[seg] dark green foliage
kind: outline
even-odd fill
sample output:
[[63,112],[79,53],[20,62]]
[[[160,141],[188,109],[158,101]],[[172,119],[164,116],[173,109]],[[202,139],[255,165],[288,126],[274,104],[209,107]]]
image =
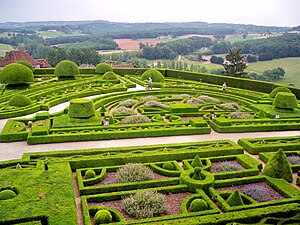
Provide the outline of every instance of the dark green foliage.
[[243,205],[243,201],[240,194],[236,189],[229,197],[226,202],[227,202],[228,205],[233,206],[239,206]]
[[96,213],[94,217],[95,223],[97,225],[111,223],[112,221],[112,217],[111,213],[107,210],[101,209],[103,210],[100,210]]
[[175,168],[172,162],[165,162],[163,165],[163,169],[170,170],[174,170]]
[[74,77],[79,74],[79,70],[77,64],[71,61],[67,60],[63,60],[57,64],[55,68],[54,73],[57,77]]
[[191,164],[193,168],[199,167],[203,167],[202,161],[201,160],[198,154],[193,160]]
[[150,78],[151,78],[153,82],[163,82],[165,81],[164,77],[158,70],[154,69],[149,69],[143,73],[141,77],[142,80],[148,80],[150,76]]
[[89,118],[95,116],[95,110],[93,104],[93,103],[91,100],[78,98],[79,99],[72,99],[70,102],[69,112],[68,113],[71,118]]
[[278,92],[275,97],[274,102],[273,100],[273,105],[278,108],[283,109],[292,109],[297,108],[297,100],[295,95],[291,93],[283,92]]
[[101,63],[97,64],[97,65],[95,69],[95,73],[100,74],[105,74],[107,72],[113,71],[112,67],[107,63]]
[[212,55],[214,56],[211,56],[210,62],[215,64],[219,64],[222,65],[224,61],[225,60],[221,57],[219,57]]
[[206,201],[202,199],[195,199],[191,202],[190,207],[190,212],[197,212],[206,210],[208,207],[208,205]]
[[269,176],[275,178],[282,178],[288,181],[288,182],[292,182],[293,180],[293,176],[291,167],[289,162],[287,158],[282,149],[279,150],[279,151],[275,153],[275,154],[267,163],[263,171],[263,175]]
[[194,173],[191,178],[195,180],[203,180],[204,178],[202,174],[201,173],[202,171],[200,167],[195,167],[194,169]]
[[5,200],[10,199],[16,197],[16,194],[13,190],[7,189],[0,191],[0,200]]
[[103,75],[102,79],[105,80],[118,80],[118,78],[117,74],[113,73],[115,72],[110,71],[108,72],[107,72]]
[[11,98],[8,103],[11,106],[20,106],[18,107],[26,106],[31,104],[31,101],[27,96],[19,94],[20,95],[16,95]]
[[32,64],[25,60],[22,60],[15,62],[23,65],[27,67],[33,71],[33,67]]
[[96,174],[94,170],[90,169],[88,169],[85,173],[85,177],[86,179],[95,178]]
[[270,94],[270,97],[274,98],[278,92],[282,92],[293,93],[286,87],[277,87],[275,88],[274,88]]
[[246,69],[246,61],[245,56],[240,54],[241,49],[237,48],[231,48],[230,50],[229,48],[229,53],[224,57],[226,57],[226,61],[224,63],[224,69],[225,69],[227,74],[230,75],[234,76],[239,77],[243,74],[245,69]]
[[133,195],[123,200],[122,205],[122,207],[128,214],[137,218],[149,218],[154,216],[157,215],[163,214],[167,212],[167,208],[165,203],[164,200],[164,196],[161,194],[155,191],[145,190],[139,190]]
[[17,63],[13,63],[6,66],[1,70],[0,75],[0,82],[6,84],[10,85],[21,84],[25,84],[29,82],[32,82],[34,77],[33,74],[32,70],[25,66]]

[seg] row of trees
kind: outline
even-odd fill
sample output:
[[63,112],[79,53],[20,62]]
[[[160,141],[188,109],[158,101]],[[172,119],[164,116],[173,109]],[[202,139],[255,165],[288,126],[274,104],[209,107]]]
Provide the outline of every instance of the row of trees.
[[211,39],[207,38],[197,37],[190,37],[192,38],[184,39],[179,39],[179,40],[162,43],[160,43],[155,46],[141,45],[142,51],[142,55],[144,58],[153,60],[156,59],[173,59],[177,57],[179,55],[185,55],[193,52],[203,47],[207,47],[211,45],[212,43]]

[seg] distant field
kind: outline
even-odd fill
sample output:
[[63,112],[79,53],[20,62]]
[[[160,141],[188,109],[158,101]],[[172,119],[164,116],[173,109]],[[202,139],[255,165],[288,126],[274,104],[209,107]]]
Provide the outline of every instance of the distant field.
[[135,52],[139,50],[98,50],[100,51],[96,51],[100,54],[109,54],[118,53],[131,52]]
[[8,52],[14,49],[11,45],[4,44],[0,44],[0,56],[2,56],[2,57],[6,55],[6,52]]
[[206,68],[209,72],[213,69],[219,68],[223,68],[223,66],[215,64],[207,63],[200,62],[196,61],[185,60],[182,62],[186,62],[191,65],[191,64],[195,64],[203,66],[207,67]]
[[275,60],[260,62],[250,63],[247,68],[248,71],[252,71],[260,73],[264,72],[263,71],[279,67],[282,67],[286,72],[285,77],[277,82],[279,83],[286,84],[293,83],[297,86],[295,87],[300,87],[300,57],[290,57],[292,58],[275,59]]
[[237,36],[232,36],[224,39],[227,41],[228,41],[233,44],[233,43],[238,42],[246,41],[260,38],[260,36],[248,36],[250,35],[246,36],[245,40],[242,36],[243,35],[235,35]]
[[37,33],[45,39],[46,38],[53,38],[65,36],[78,36],[85,35],[87,34],[77,33],[76,32],[69,34],[67,34],[63,32],[59,31],[40,31]]
[[158,39],[143,39],[139,40],[129,39],[113,39],[118,45],[122,50],[139,50],[139,43],[141,43],[151,45],[155,45],[160,42],[162,42],[162,40]]

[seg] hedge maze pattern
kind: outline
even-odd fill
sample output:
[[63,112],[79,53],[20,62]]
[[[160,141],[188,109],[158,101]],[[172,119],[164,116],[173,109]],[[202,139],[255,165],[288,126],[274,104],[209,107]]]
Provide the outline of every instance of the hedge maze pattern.
[[[21,159],[0,162],[0,224],[61,225],[61,224],[76,225],[81,214],[83,225],[94,225],[100,216],[95,215],[103,214],[100,220],[106,220],[112,224],[281,224],[300,224],[300,191],[285,180],[262,175],[264,164],[279,150],[283,150],[295,175],[300,170],[300,136],[289,137],[241,139],[236,143],[228,140],[175,144],[49,152],[33,153],[25,153]],[[35,81],[28,90],[6,90],[0,97],[0,118],[11,118],[49,109],[53,106],[72,99],[93,96],[92,103],[96,111],[90,110],[88,116],[82,116],[75,106],[70,113],[68,108],[56,113],[40,112],[31,118],[9,119],[1,134],[1,142],[26,141],[28,144],[157,136],[196,134],[208,134],[213,129],[219,132],[238,132],[284,130],[299,130],[299,106],[293,110],[273,108],[273,98],[269,94],[276,85],[267,83],[211,75],[190,73],[168,70],[159,70],[164,76],[164,82],[153,82],[153,90],[126,91],[138,84],[146,87],[148,81],[140,77],[145,70],[115,70],[118,80],[103,80],[101,75],[90,69],[86,70],[80,69],[80,74],[73,80],[58,80],[53,77],[53,70],[47,70],[35,70]],[[141,190],[155,191],[164,195],[168,213],[163,213],[150,218],[135,218],[127,214],[122,207],[122,199],[135,194]],[[151,180],[122,183],[116,182],[116,174],[121,167],[130,163],[140,163],[153,171],[154,176]],[[31,104],[21,107],[8,105],[9,100],[17,94],[21,94],[30,99]],[[225,80],[229,86],[225,95],[221,90],[221,85]],[[291,88],[292,92],[299,98],[299,89]],[[258,155],[262,161],[255,160],[251,155]],[[76,103],[92,102],[80,100]],[[132,123],[140,120],[144,123]],[[274,118],[279,113],[280,118]]]

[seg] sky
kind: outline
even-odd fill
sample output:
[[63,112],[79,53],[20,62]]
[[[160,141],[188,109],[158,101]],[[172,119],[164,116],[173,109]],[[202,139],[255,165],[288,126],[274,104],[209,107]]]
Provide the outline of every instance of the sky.
[[275,26],[296,26],[300,25],[300,0],[294,0],[204,0],[151,0],[147,1],[143,0],[0,0],[1,13],[0,14],[0,23],[5,22],[51,21],[90,20],[105,20],[113,22],[192,22],[196,21],[212,23],[224,23],[249,24]]

